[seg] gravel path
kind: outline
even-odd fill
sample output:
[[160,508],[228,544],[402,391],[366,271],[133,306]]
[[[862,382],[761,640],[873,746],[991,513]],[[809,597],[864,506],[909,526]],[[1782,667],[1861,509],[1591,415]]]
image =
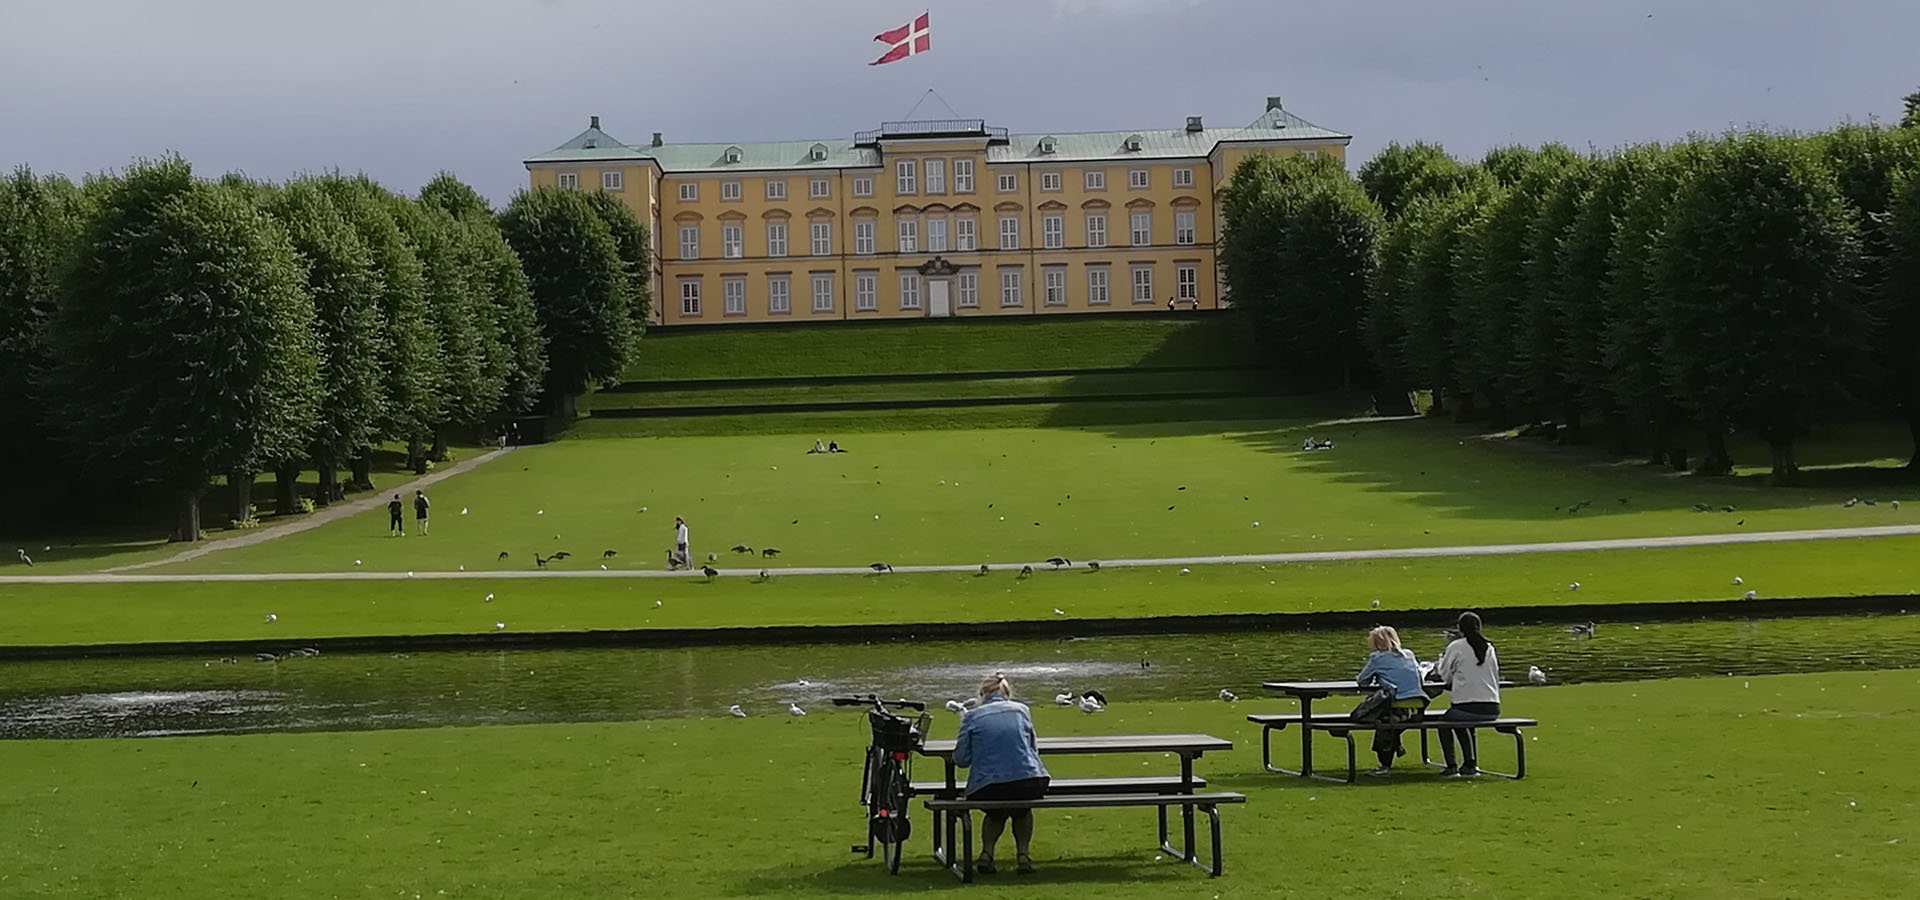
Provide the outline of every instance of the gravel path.
[[[1920,525],[1888,526],[1550,542],[1355,550],[1098,560],[1103,568],[1194,566],[1255,563],[1300,563],[1392,559],[1444,558],[1775,543],[1920,535]],[[338,572],[199,574],[117,574],[113,572],[39,576],[0,576],[0,584],[120,584],[127,583],[325,581],[557,579],[612,578],[702,578],[700,571],[628,570],[541,570],[503,571]],[[775,577],[871,574],[869,567],[764,567]],[[979,571],[979,564],[896,566],[897,573],[959,573]],[[721,577],[757,577],[762,568],[756,559],[736,568],[723,559],[718,566]],[[461,466],[477,465],[497,454],[488,454],[399,488],[406,490],[461,471]],[[328,510],[337,517],[379,505],[377,498]],[[990,571],[1016,572],[1023,563],[990,564]],[[164,561],[144,564],[150,566],[192,558],[185,555]],[[1038,571],[1052,568],[1038,561],[1030,564]],[[298,527],[315,527],[321,521],[304,521]],[[208,546],[199,553],[221,548]]]

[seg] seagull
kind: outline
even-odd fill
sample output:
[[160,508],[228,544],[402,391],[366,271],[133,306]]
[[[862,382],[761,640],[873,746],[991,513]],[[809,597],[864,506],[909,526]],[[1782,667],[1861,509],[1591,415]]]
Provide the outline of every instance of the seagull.
[[29,567],[33,567],[34,563],[23,548],[17,548],[17,554],[19,559]]
[[1187,575],[1192,571],[1188,568],[1184,567],[1180,569],[1179,575]]
[[1850,499],[1843,504],[1843,508],[1852,508],[1860,502],[1859,498],[1855,497]]
[[1031,576],[1033,572],[1031,565],[1022,565],[1022,566],[1017,577],[1024,578]]
[[1054,615],[1059,616],[1063,616],[1066,614],[1063,609],[1058,608],[1054,608],[1052,611]]
[[1381,606],[1381,602],[1378,598],[1374,598],[1371,603],[1371,609],[1379,609]]
[[960,701],[949,699],[944,705],[945,709],[956,714],[963,714],[967,709]]
[[274,662],[280,658],[272,653],[268,652],[256,653],[255,658],[257,662]]
[[980,564],[978,575],[983,576],[988,575],[990,570],[988,564]]
[[1581,586],[1579,582],[1576,581],[1569,584],[1567,589],[1570,591],[1575,591],[1579,590]]
[[265,622],[270,624],[276,622],[277,622],[277,614],[268,614],[265,618]]
[[1090,571],[1099,571],[1102,565],[1097,561],[1088,561],[1087,566]]
[[1237,695],[1226,689],[1222,689],[1219,693],[1219,699],[1225,702],[1231,703],[1237,701]]
[[1546,674],[1537,666],[1530,666],[1527,673],[1528,681],[1533,684],[1544,684],[1548,681]]
[[610,559],[617,556],[617,551],[612,549],[603,550],[602,559]]
[[1253,521],[1251,527],[1256,528],[1260,527],[1260,523],[1257,521]]
[[1074,705],[1074,696],[1069,692],[1063,692],[1056,694],[1054,700],[1057,706],[1070,706]]
[[468,515],[469,511],[468,507],[463,507],[459,514],[463,516]]
[[543,516],[544,514],[544,510],[542,509],[537,511],[536,515]]
[[892,568],[890,564],[883,562],[874,562],[867,567],[877,573],[887,572],[888,573],[892,572]]
[[353,564],[357,567],[363,565],[362,560],[356,559]]
[[1749,590],[1743,595],[1743,599],[1751,601],[1757,599],[1757,591]]
[[1057,569],[1062,567],[1071,565],[1071,561],[1063,557],[1055,556],[1048,559],[1045,561]]
[[807,715],[806,711],[796,703],[789,701],[788,714],[793,717],[803,717]]
[[504,622],[497,621],[494,625],[496,631],[501,631],[505,630],[506,626]]
[[709,581],[716,577],[719,573],[719,571],[711,566],[703,565],[701,568],[702,573],[705,574]]
[[1577,623],[1569,626],[1568,630],[1569,634],[1578,637],[1593,637],[1597,631],[1597,625],[1593,622]]
[[485,597],[483,602],[492,603],[495,599],[495,593],[488,593]]
[[1082,693],[1076,705],[1083,713],[1092,714],[1102,711],[1106,708],[1107,704],[1103,694],[1096,690],[1087,690]]
[[604,564],[599,565],[600,570],[605,571],[609,568]]
[[1890,501],[1890,505],[1892,509],[1897,510],[1900,508],[1900,501],[1896,500]]
[[1863,501],[1865,505],[1871,507],[1876,506],[1878,501],[1874,499],[1869,499],[1864,501]]
[[727,711],[729,715],[735,718],[747,718],[747,714],[739,704],[729,706]]
[[1742,577],[1736,575],[1731,582],[1735,585],[1743,585],[1744,581]]
[[717,561],[717,553],[708,553],[708,561],[711,562]]

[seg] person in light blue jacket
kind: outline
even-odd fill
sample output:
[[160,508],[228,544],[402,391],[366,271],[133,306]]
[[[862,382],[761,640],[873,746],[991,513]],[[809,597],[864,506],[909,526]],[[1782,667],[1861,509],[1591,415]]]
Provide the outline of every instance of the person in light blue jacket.
[[[1421,714],[1428,702],[1422,680],[1422,674],[1412,653],[1403,649],[1395,629],[1389,626],[1379,626],[1367,635],[1370,653],[1367,663],[1356,679],[1362,686],[1371,682],[1392,688],[1396,700],[1382,721],[1388,722],[1403,721]],[[1393,760],[1404,753],[1401,730],[1375,730],[1372,747],[1380,762],[1380,767],[1369,772],[1371,776],[1384,777],[1390,774]]]
[[[1013,700],[1013,689],[1003,675],[996,673],[984,679],[978,691],[981,704],[963,714],[954,752],[955,764],[969,769],[965,794],[970,798],[986,800],[1027,800],[1045,797],[1051,778],[1037,756],[1035,733],[1029,708]],[[1022,874],[1034,871],[1029,853],[1034,821],[1031,809],[985,811],[981,835],[982,847],[976,870],[993,874],[995,846],[1008,821],[1012,819],[1018,870]]]

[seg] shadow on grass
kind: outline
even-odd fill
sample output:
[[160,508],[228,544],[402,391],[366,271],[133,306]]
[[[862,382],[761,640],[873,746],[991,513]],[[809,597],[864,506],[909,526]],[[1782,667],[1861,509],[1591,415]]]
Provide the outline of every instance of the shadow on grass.
[[[964,885],[932,860],[930,846],[918,830],[908,844],[908,852],[898,876],[888,876],[877,855],[872,861],[856,856],[855,861],[815,872],[799,872],[785,866],[762,870],[745,877],[733,891],[736,896],[777,896],[799,888],[853,895],[897,895],[908,891],[993,885],[1028,886],[1083,884],[1133,884],[1205,881],[1207,875],[1172,857],[1155,862],[1150,858],[1162,855],[1148,845],[1153,841],[1151,820],[1145,820],[1141,829],[1143,849],[1133,854],[1079,855],[1056,859],[1046,859],[1044,824],[1036,836],[1036,872],[1023,876],[1012,871],[1010,848],[1003,843],[1000,852],[1007,856],[1008,867],[993,875],[976,874],[975,885]],[[1227,859],[1230,873],[1233,860],[1230,841]]]

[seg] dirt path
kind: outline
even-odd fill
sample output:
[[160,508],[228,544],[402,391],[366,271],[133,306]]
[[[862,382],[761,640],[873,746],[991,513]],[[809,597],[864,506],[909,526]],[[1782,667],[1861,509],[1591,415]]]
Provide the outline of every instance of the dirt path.
[[[1102,568],[1158,567],[1256,563],[1271,564],[1367,560],[1497,556],[1529,554],[1652,549],[1853,539],[1920,535],[1920,524],[1849,528],[1505,544],[1100,560]],[[0,584],[97,584],[116,583],[431,580],[489,580],[545,578],[705,578],[699,570],[670,572],[659,570],[548,570],[529,571],[244,573],[175,575],[94,573],[40,576],[0,576]],[[765,571],[775,577],[871,574],[869,567],[766,567]],[[958,573],[979,571],[978,563],[895,567],[897,573]],[[763,568],[755,560],[739,567],[720,565],[720,577],[758,577]],[[399,488],[405,490],[460,471],[459,466]],[[338,513],[343,516],[379,505],[378,497]],[[989,565],[990,571],[1018,571],[1021,562]],[[1037,572],[1052,568],[1043,562],[1030,563]],[[184,556],[144,565],[158,565],[190,557]],[[318,525],[321,521],[300,522],[302,528]],[[489,458],[491,454],[470,461],[473,466]],[[197,551],[202,553],[221,548],[209,547]]]
[[109,568],[93,574],[105,575],[105,580],[135,580],[118,574],[193,560],[214,553],[254,545],[310,530],[340,519],[378,508],[386,502],[384,498],[389,491],[404,494],[426,487],[446,478],[468,471],[511,451],[510,447],[490,451],[443,468],[405,483],[370,493],[368,497],[348,502],[336,503],[299,518],[261,527],[242,535],[204,543],[165,558]]

